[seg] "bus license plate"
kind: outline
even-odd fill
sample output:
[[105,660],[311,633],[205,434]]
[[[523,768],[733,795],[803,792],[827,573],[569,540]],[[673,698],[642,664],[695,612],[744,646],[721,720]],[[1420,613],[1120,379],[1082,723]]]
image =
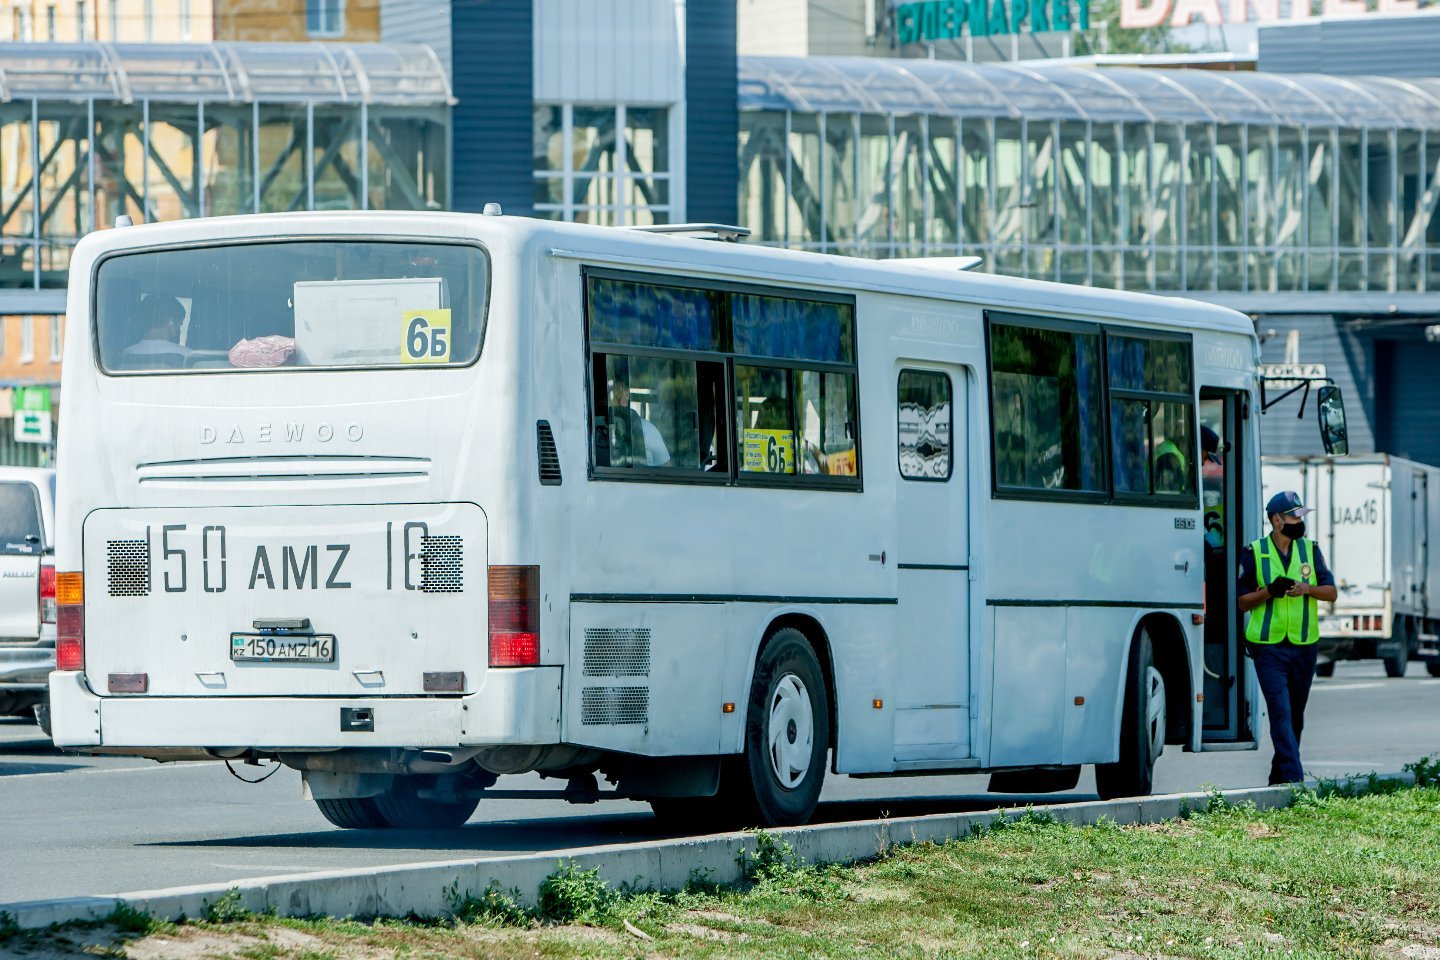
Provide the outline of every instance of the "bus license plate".
[[232,633],[230,654],[232,661],[277,662],[335,662],[335,635],[324,634],[304,635],[288,635]]

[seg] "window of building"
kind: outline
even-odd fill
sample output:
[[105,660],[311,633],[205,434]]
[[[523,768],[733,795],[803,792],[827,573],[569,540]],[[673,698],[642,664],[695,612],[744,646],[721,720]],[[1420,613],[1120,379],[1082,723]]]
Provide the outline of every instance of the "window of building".
[[663,107],[538,104],[534,112],[534,208],[537,215],[562,220],[609,225],[648,225],[669,223],[675,207],[670,169],[669,110]]
[[1191,343],[1188,337],[1106,330],[1094,325],[995,314],[990,317],[992,424],[995,489],[998,495],[1110,499],[1122,502],[1194,503],[1196,493],[1195,430]]
[[51,362],[58,362],[62,359],[63,345],[63,329],[64,317],[59,315],[50,316],[50,345],[49,358]]
[[598,476],[797,484],[858,488],[858,426],[852,301],[791,293],[774,294],[594,273],[586,277],[591,355],[592,458]]
[[19,359],[21,363],[32,363],[34,359],[34,343],[33,316],[26,315],[20,318],[21,336],[21,354]]
[[341,36],[344,32],[344,0],[306,0],[306,19],[307,33],[311,36],[325,36],[332,37]]
[[87,13],[87,3],[83,0],[77,0],[75,10],[77,38],[80,42],[84,42],[90,39],[89,35]]
[[121,0],[109,0],[108,6],[109,36],[108,40],[111,42],[118,42],[120,38],[120,32],[119,9]]
[[190,42],[192,39],[192,5],[191,0],[181,0],[179,22],[179,26],[182,42]]
[[28,7],[20,7],[16,9],[18,39],[25,43],[34,41],[32,13]]
[[904,370],[899,374],[897,435],[899,468],[902,477],[912,480],[947,480],[951,476],[952,420],[952,385],[948,374],[932,371]]
[[155,36],[155,13],[154,0],[145,0],[144,5],[143,19],[145,42],[154,42]]
[[52,41],[57,41],[57,21],[56,8],[53,4],[46,7],[46,20],[47,40]]

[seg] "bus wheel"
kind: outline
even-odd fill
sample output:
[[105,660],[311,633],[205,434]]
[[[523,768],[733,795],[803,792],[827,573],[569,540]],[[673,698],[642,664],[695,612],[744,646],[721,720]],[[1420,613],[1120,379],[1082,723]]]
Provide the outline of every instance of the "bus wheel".
[[1440,677],[1440,661],[1434,660],[1426,660],[1426,669],[1428,674],[1432,677]]
[[343,829],[378,829],[390,826],[378,809],[374,798],[356,798],[318,799],[314,800],[321,814],[332,824]]
[[751,788],[747,812],[762,826],[798,825],[807,822],[813,814],[824,778],[830,737],[828,700],[823,672],[809,639],[796,628],[784,628],[774,634],[764,648],[757,664],[747,711],[745,747],[739,765]]
[[416,775],[395,776],[388,790],[373,798],[378,811],[389,826],[404,829],[451,829],[461,827],[476,810],[480,797],[445,799],[421,796],[421,792],[436,786],[437,777]]
[[1334,677],[1336,667],[1336,661],[1332,660],[1317,663],[1315,672],[1317,676],[1324,678]]
[[1100,799],[1148,795],[1152,791],[1154,766],[1163,749],[1166,730],[1166,693],[1163,677],[1154,665],[1152,643],[1148,633],[1143,628],[1131,648],[1120,732],[1119,757],[1116,763],[1096,764],[1096,783]]

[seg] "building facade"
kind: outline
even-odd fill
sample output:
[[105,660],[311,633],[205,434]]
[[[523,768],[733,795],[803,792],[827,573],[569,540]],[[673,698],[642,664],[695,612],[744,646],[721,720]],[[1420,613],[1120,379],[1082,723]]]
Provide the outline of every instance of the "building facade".
[[[268,42],[340,41],[358,43],[378,42],[381,38],[381,0],[211,0],[214,4],[214,39],[226,41]],[[428,0],[406,0],[413,4],[424,4]]]
[[31,42],[180,43],[204,43],[216,39],[213,22],[214,0],[0,0],[0,42]]

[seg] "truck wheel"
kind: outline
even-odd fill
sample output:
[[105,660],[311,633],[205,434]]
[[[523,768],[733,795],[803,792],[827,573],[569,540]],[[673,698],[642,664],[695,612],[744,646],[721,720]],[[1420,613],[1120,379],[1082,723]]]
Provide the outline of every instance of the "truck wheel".
[[1405,676],[1411,652],[1415,644],[1414,638],[1418,631],[1413,621],[1408,618],[1396,620],[1392,634],[1393,649],[1391,654],[1382,658],[1387,677],[1396,678]]
[[1426,669],[1428,674],[1432,677],[1440,677],[1440,661],[1434,660],[1426,660]]
[[1317,663],[1315,670],[1316,676],[1324,678],[1329,678],[1334,676],[1336,669],[1336,661],[1332,660]]
[[377,810],[388,826],[403,829],[437,830],[458,828],[467,822],[478,806],[479,798],[443,800],[420,796],[420,792],[435,786],[436,777],[416,775],[395,776],[388,790],[372,799]]
[[[803,824],[813,815],[824,778],[830,739],[829,704],[823,672],[810,641],[799,629],[785,627],[774,634],[765,645],[757,663],[748,705],[744,751],[735,765],[722,773],[722,792],[746,795],[739,810],[751,826],[779,826]],[[733,769],[736,775],[727,785],[726,780]]]
[[1163,677],[1154,666],[1152,643],[1148,633],[1143,628],[1131,648],[1120,732],[1119,759],[1114,763],[1096,764],[1096,784],[1100,798],[1106,800],[1122,797],[1148,795],[1152,791],[1155,762],[1162,753],[1166,731],[1166,693]]
[[316,799],[315,802],[322,815],[332,824],[343,829],[377,829],[389,826],[376,805],[375,798],[342,798],[338,799]]

